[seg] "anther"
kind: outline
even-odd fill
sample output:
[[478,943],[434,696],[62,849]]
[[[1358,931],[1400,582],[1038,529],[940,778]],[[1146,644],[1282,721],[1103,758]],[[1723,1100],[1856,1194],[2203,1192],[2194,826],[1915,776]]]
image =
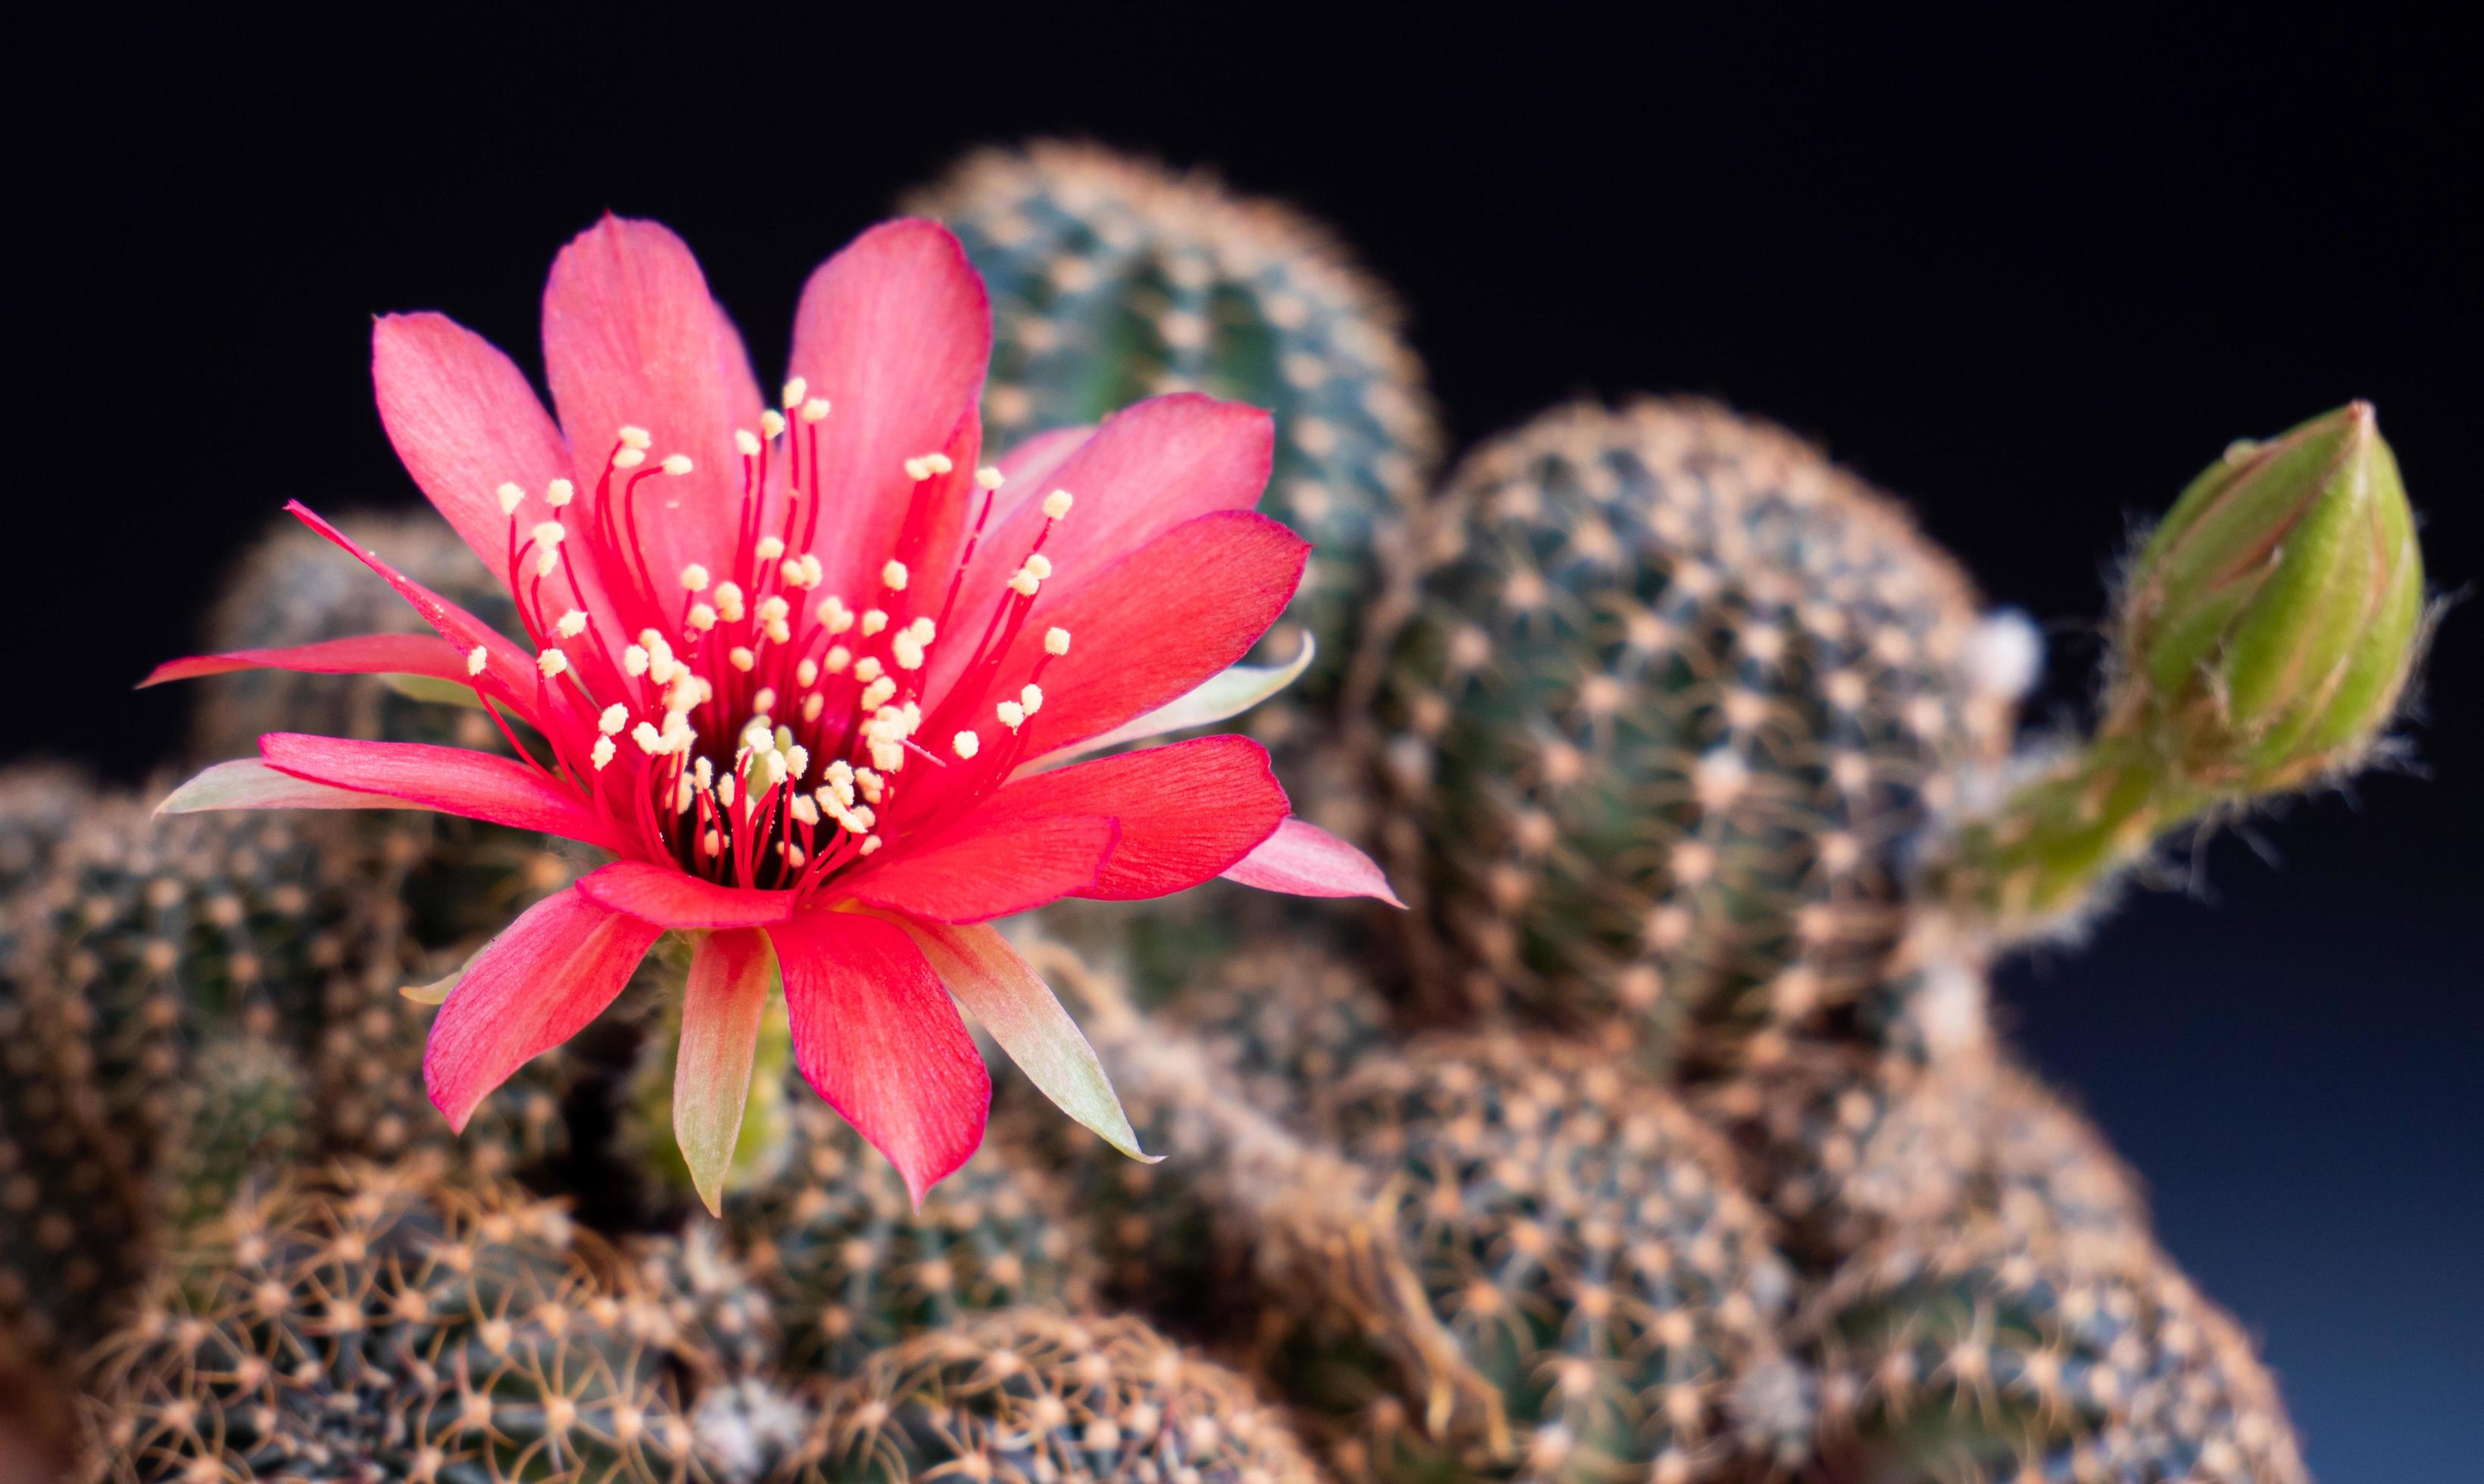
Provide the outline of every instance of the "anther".
[[646,753],[652,755],[660,752],[662,748],[662,737],[651,723],[640,721],[633,730],[631,734],[634,742]]
[[556,547],[565,537],[565,528],[559,521],[545,521],[535,526],[530,533],[533,540],[544,547]]
[[[763,716],[773,713],[778,695],[772,687],[761,687],[752,698],[753,711]],[[763,742],[760,745],[769,744]]]
[[636,468],[645,462],[646,455],[642,448],[635,446],[624,446],[615,452],[611,461],[614,468],[621,470],[629,470]]
[[1002,701],[994,708],[999,718],[1012,733],[1021,727],[1026,718],[1026,712],[1020,704],[1014,701]]
[[762,537],[755,547],[755,554],[761,562],[774,562],[782,556],[786,549],[785,544],[781,538],[771,534]]
[[665,474],[676,477],[688,475],[693,471],[693,461],[686,455],[676,453],[663,459],[660,466]]
[[1023,566],[1009,579],[1007,585],[1022,597],[1033,598],[1040,590],[1040,580],[1032,571]]
[[782,406],[789,411],[800,407],[807,395],[807,379],[798,375],[786,380],[782,389]]
[[1047,654],[1056,657],[1064,656],[1069,651],[1070,635],[1068,630],[1059,627],[1052,627],[1047,630],[1044,640],[1044,648]]
[[820,672],[818,661],[805,657],[796,666],[796,677],[798,688],[807,688],[816,683]]
[[504,515],[513,516],[525,498],[524,489],[514,482],[502,482],[496,491],[496,497]]
[[1029,554],[1024,563],[1025,570],[1039,580],[1049,580],[1053,570],[1050,559],[1039,553]]
[[563,508],[574,499],[576,492],[574,484],[568,478],[554,478],[549,482],[545,502],[554,509]]
[[825,419],[831,412],[831,404],[827,398],[805,398],[801,405],[800,416],[805,423],[815,424]]
[[642,451],[651,446],[652,437],[644,428],[634,425],[624,425],[618,430],[617,440],[625,448]]
[[843,673],[850,663],[852,656],[850,649],[842,645],[836,645],[831,647],[824,658],[824,664],[828,673],[835,674]]
[[978,735],[970,730],[961,730],[955,735],[952,744],[956,755],[962,760],[971,759],[976,756],[980,748],[980,740]]
[[702,592],[708,587],[711,574],[704,565],[694,562],[685,566],[680,575],[680,580],[683,587],[690,592]]
[[854,664],[853,671],[855,678],[867,684],[880,679],[884,672],[884,668],[876,657],[866,656]]
[[760,420],[763,434],[766,438],[771,441],[784,433],[786,426],[785,418],[776,410],[769,409],[762,412]]
[[713,629],[717,620],[718,615],[716,608],[705,603],[699,603],[691,606],[687,615],[687,622],[690,628],[703,632]]
[[983,466],[976,471],[975,479],[978,486],[986,492],[997,490],[1007,479],[1002,471],[993,466]]
[[645,675],[650,668],[651,659],[648,651],[640,645],[633,644],[624,649],[622,660],[625,673],[633,679]]
[[716,606],[720,618],[727,622],[739,622],[744,615],[744,599],[742,591],[738,584],[730,580],[718,583],[716,592]]
[[737,429],[734,436],[737,449],[744,458],[755,458],[762,452],[763,445],[758,437],[745,429]]
[[485,645],[477,644],[467,654],[467,671],[470,677],[479,676],[485,668],[488,661],[488,652]]
[[905,589],[908,580],[908,570],[903,562],[891,558],[883,567],[880,574],[883,585],[891,591],[902,591]]
[[589,754],[595,770],[601,771],[611,762],[617,751],[616,745],[610,736],[598,736]]
[[888,616],[883,609],[873,608],[864,611],[860,616],[860,633],[867,637],[876,635],[887,628]]
[[569,662],[565,654],[556,648],[547,648],[537,656],[537,667],[546,680],[556,678],[569,668]]
[[1074,501],[1074,496],[1065,489],[1055,489],[1046,496],[1041,507],[1047,519],[1055,521],[1063,519],[1070,510]]
[[562,615],[555,625],[556,631],[561,637],[575,637],[583,633],[588,624],[588,617],[582,610],[573,609]]
[[1039,712],[1043,701],[1043,693],[1038,685],[1030,683],[1021,688],[1019,699],[1025,713],[1030,715]]
[[599,717],[599,730],[608,736],[619,734],[628,724],[628,709],[623,703],[615,703],[607,707]]
[[755,656],[752,650],[744,646],[736,646],[729,650],[727,657],[730,663],[738,670],[746,673],[753,669],[755,662]]

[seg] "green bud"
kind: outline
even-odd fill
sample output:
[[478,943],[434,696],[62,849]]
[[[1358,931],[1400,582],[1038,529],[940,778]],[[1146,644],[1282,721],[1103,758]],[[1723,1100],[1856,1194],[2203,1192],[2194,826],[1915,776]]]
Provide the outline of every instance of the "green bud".
[[2228,796],[2291,788],[2353,760],[2386,726],[2412,667],[2422,612],[2422,567],[2400,472],[2368,403],[2355,402],[2261,444],[2237,444],[2187,489],[2134,563],[2120,619],[2121,691],[2107,732],[2146,742],[2190,787]]

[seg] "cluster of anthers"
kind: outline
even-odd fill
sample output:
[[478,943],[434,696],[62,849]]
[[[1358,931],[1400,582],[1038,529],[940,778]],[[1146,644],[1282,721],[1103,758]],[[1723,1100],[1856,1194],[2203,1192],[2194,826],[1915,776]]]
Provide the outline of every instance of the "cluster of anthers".
[[[879,849],[902,816],[907,833],[956,817],[995,791],[1021,761],[1021,728],[1043,704],[1042,672],[1071,646],[1066,629],[1049,628],[1031,674],[983,726],[924,695],[927,657],[947,633],[1004,476],[993,467],[975,472],[980,508],[936,611],[918,611],[909,561],[889,555],[868,601],[822,591],[824,565],[811,550],[821,520],[819,438],[832,408],[796,377],[783,388],[783,411],[764,411],[760,432],[735,432],[742,468],[739,540],[716,565],[691,561],[672,577],[677,607],[649,571],[636,513],[640,490],[652,478],[691,473],[686,454],[650,460],[651,434],[622,426],[585,509],[597,549],[628,563],[627,572],[600,571],[612,608],[635,634],[611,635],[582,608],[547,612],[542,581],[560,569],[575,593],[588,590],[570,553],[578,493],[570,479],[554,479],[539,499],[549,514],[530,520],[528,492],[510,482],[496,491],[509,522],[508,566],[540,674],[535,711],[552,741],[550,765],[539,762],[495,708],[491,715],[523,760],[575,785],[689,873],[730,886],[806,892]],[[1042,498],[1043,522],[946,693],[965,704],[988,695],[1052,566],[1042,549],[1074,501],[1058,488]],[[944,452],[905,459],[914,487],[900,550],[920,546],[935,486],[954,471]],[[762,530],[773,459],[789,461],[781,523]],[[909,764],[944,770],[937,786],[904,781]],[[466,663],[479,677],[488,658],[478,644]],[[593,739],[580,758],[563,738]]]

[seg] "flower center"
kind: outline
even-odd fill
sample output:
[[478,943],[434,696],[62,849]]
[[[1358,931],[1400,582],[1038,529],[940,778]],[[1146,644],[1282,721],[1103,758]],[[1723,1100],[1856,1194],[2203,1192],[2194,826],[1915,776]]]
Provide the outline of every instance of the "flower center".
[[[512,482],[497,491],[509,524],[508,568],[519,613],[537,653],[537,715],[554,756],[540,763],[493,710],[520,757],[585,793],[649,854],[727,885],[808,892],[894,841],[940,825],[989,796],[1023,759],[1024,723],[1042,706],[1042,672],[1070,647],[1067,630],[1050,628],[1023,683],[985,719],[954,713],[1002,689],[1002,674],[1052,567],[1042,549],[1074,500],[1065,489],[1043,497],[1041,525],[939,698],[923,693],[935,649],[947,643],[964,579],[981,553],[1002,474],[987,467],[966,478],[937,450],[903,461],[912,487],[896,545],[855,597],[822,592],[820,441],[832,409],[796,378],[784,388],[783,410],[763,412],[761,431],[737,430],[742,494],[732,545],[657,580],[637,514],[640,488],[652,479],[692,473],[692,460],[679,453],[650,462],[651,434],[624,425],[589,496],[556,478],[540,499],[549,515],[530,519],[528,494]],[[941,508],[955,499],[974,499],[977,513],[935,607],[921,580]],[[949,735],[924,735],[932,719]]]

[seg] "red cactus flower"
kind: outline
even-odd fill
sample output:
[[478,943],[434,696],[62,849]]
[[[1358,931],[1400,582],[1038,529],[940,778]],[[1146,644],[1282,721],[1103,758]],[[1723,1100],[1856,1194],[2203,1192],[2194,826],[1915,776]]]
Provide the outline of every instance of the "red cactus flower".
[[1282,611],[1303,575],[1308,544],[1253,510],[1270,469],[1271,424],[1264,412],[1194,394],[1159,397],[980,467],[979,401],[991,339],[986,289],[951,234],[926,220],[879,225],[823,265],[803,290],[781,409],[765,406],[741,342],[684,243],[660,225],[608,218],[563,250],[547,285],[542,331],[555,423],[508,357],[438,313],[387,316],[374,330],[376,400],[396,452],[437,508],[509,588],[526,632],[523,646],[394,571],[297,503],[287,508],[397,587],[439,636],[375,635],[172,661],[147,683],[247,667],[420,675],[471,688],[516,754],[271,733],[256,758],[213,766],[167,799],[164,809],[415,807],[545,831],[610,850],[615,860],[527,910],[467,964],[437,1013],[424,1061],[430,1096],[456,1128],[520,1065],[568,1039],[607,1007],[662,932],[691,933],[675,1099],[676,1134],[703,1196],[715,1205],[743,1111],[762,1014],[780,983],[801,1072],[923,1195],[980,1144],[990,1087],[953,995],[1063,1108],[1133,1155],[1135,1137],[1091,1050],[1052,993],[987,923],[1066,897],[1150,899],[1219,876],[1299,895],[1390,895],[1361,852],[1295,820],[1258,744],[1224,735],[1072,763],[1080,752],[1231,715],[1259,687],[1234,664]]

